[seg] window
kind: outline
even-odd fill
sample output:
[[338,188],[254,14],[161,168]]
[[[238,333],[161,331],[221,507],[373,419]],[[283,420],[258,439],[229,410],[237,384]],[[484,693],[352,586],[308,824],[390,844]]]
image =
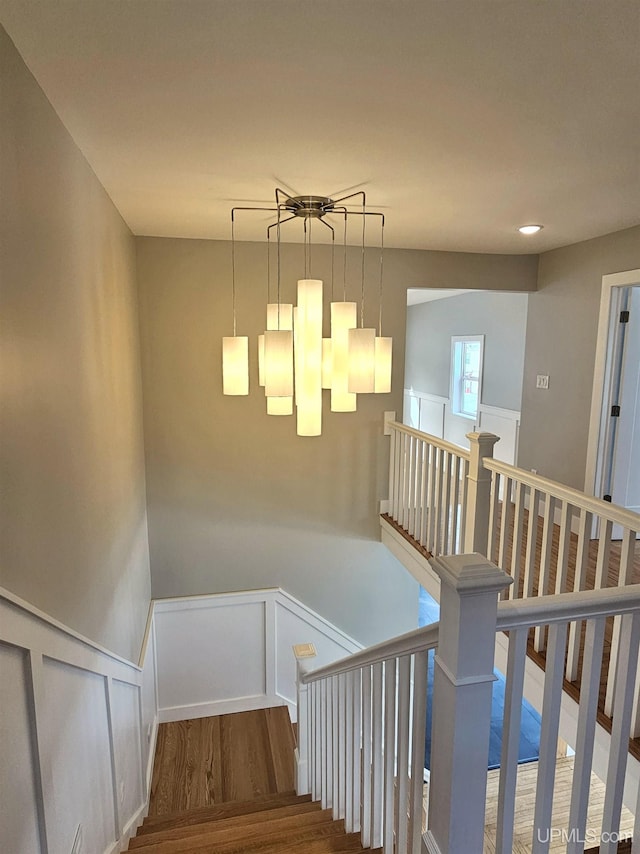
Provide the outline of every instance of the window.
[[452,341],[451,389],[452,413],[473,419],[477,418],[478,408],[481,398],[484,336],[453,336]]

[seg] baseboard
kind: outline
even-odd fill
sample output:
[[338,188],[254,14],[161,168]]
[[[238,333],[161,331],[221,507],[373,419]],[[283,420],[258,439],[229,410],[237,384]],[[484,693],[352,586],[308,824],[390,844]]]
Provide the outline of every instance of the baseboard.
[[151,789],[151,785],[157,738],[159,722],[159,716],[156,714],[153,721],[152,726],[151,736],[149,740],[149,751],[145,776],[145,784],[146,806],[148,808]]
[[253,696],[236,698],[210,702],[176,706],[159,709],[158,716],[158,722],[163,723],[249,711],[288,704],[285,700],[277,695],[262,694]]

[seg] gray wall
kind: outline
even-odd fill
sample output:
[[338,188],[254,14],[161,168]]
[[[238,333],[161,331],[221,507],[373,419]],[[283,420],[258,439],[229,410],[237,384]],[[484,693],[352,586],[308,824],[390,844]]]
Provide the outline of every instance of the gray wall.
[[2,347],[0,369],[0,584],[78,631],[131,659],[138,659],[150,592],[146,515],[134,243],[130,233],[5,33],[0,27],[0,185],[2,189],[0,312]]
[[[519,464],[524,468],[536,468],[539,473],[579,489],[584,489],[589,421],[602,275],[640,267],[640,226],[545,253],[540,256],[538,292],[530,296],[528,313],[519,455]],[[549,374],[549,390],[535,389],[536,374]]]
[[450,397],[451,336],[485,334],[482,403],[514,410],[520,410],[521,399],[528,295],[506,293],[471,293],[428,302],[408,307],[407,313],[405,387],[445,397]]
[[[535,288],[537,258],[391,250],[385,253],[384,332],[394,336],[394,394],[360,397],[357,414],[325,413],[322,437],[300,438],[295,435],[295,418],[266,417],[263,391],[257,385],[256,340],[265,323],[266,271],[265,244],[238,244],[238,334],[250,334],[252,391],[249,397],[223,397],[221,390],[221,337],[231,333],[230,248],[227,242],[141,238],[137,240],[140,304],[148,497],[153,595],[164,596],[281,586],[365,644],[416,626],[417,585],[379,542],[378,500],[386,495],[388,439],[381,435],[384,410],[402,411],[406,287],[489,287],[511,290]],[[283,300],[294,301],[295,283],[302,266],[302,246],[283,246]],[[349,260],[349,295],[353,299],[359,292],[359,251],[354,249]],[[328,250],[314,246],[315,273],[329,281]],[[368,325],[377,321],[377,287],[373,286],[367,312]],[[367,258],[374,283],[379,259],[376,251]]]

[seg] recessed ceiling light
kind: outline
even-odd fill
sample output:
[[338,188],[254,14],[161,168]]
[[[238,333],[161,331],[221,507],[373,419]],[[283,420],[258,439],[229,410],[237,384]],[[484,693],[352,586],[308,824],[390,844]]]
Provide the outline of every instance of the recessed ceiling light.
[[529,224],[518,227],[518,231],[521,233],[527,235],[531,235],[536,233],[540,231],[544,226],[537,224]]

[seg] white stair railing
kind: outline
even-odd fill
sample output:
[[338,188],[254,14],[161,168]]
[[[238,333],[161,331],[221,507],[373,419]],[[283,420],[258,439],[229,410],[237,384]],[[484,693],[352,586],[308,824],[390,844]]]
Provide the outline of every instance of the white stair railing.
[[[298,661],[298,718],[297,781],[299,794],[309,793],[345,822],[346,832],[359,832],[364,847],[382,848],[385,854],[464,854],[483,851],[485,803],[496,631],[509,632],[509,642],[496,849],[503,854],[512,851],[520,722],[528,636],[536,626],[547,626],[549,634],[542,714],[542,728],[532,848],[538,854],[549,851],[558,733],[568,627],[575,621],[585,621],[586,636],[569,825],[565,832],[568,852],[583,851],[596,725],[597,701],[606,619],[617,616],[621,627],[615,656],[616,687],[600,851],[612,854],[620,820],[631,725],[638,716],[638,648],[640,641],[640,585],[497,603],[500,594],[513,580],[479,554],[433,559],[432,564],[441,581],[441,621],[313,671],[306,670],[304,661]],[[431,762],[427,822],[423,827],[423,772],[426,727],[431,730]],[[426,721],[428,651],[435,650],[432,718]],[[636,836],[640,838],[640,816],[636,815]]]
[[[630,585],[640,579],[633,573],[637,534],[640,530],[640,515],[561,484],[492,459],[484,459],[483,465],[492,477],[487,556],[509,571],[515,582],[506,594],[511,598],[530,597]],[[568,681],[575,682],[579,674],[581,622],[575,621],[569,627],[565,674]],[[610,717],[614,706],[616,652],[620,637],[621,621],[619,617],[614,620],[604,710]],[[543,625],[535,630],[535,650],[545,650],[545,633]],[[598,530],[597,541],[591,539],[595,522]],[[634,737],[640,736],[640,725],[635,726]],[[613,533],[620,542],[613,544]]]
[[[491,434],[470,434],[471,450],[467,451],[460,447],[396,422],[388,422],[385,426],[391,437],[390,458],[388,516],[431,554],[456,554],[486,551],[489,496],[491,477],[482,467],[484,457],[492,454],[493,445],[499,438]],[[475,507],[480,507],[480,516],[476,518]]]

